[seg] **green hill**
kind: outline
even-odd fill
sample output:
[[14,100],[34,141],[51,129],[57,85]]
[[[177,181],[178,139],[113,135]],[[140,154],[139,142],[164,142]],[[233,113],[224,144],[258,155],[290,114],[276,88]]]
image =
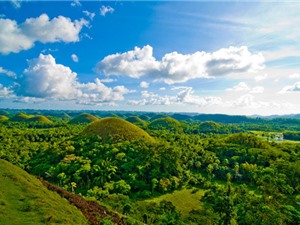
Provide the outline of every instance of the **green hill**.
[[180,130],[182,129],[181,125],[182,127],[181,123],[173,118],[169,117],[166,117],[162,118],[156,119],[149,124],[148,128],[151,129],[158,129],[175,130]]
[[140,115],[139,118],[144,121],[147,121],[151,119],[152,118],[146,115]]
[[228,128],[225,126],[221,124],[211,121],[207,121],[200,123],[199,127],[194,131],[197,133],[228,133]]
[[46,124],[50,124],[53,122],[46,117],[47,116],[37,115],[39,116],[35,116],[30,118],[25,121],[28,122],[37,122]]
[[147,123],[138,117],[136,116],[131,116],[126,119],[128,122],[129,122],[139,126],[143,126]]
[[0,115],[0,121],[5,121],[10,119],[6,116],[2,115]]
[[84,113],[83,113],[69,121],[69,124],[77,124],[86,123],[90,123],[99,119],[99,118],[96,117],[90,114]]
[[106,118],[95,121],[87,126],[83,131],[82,134],[85,135],[97,135],[101,136],[103,140],[107,140],[111,137],[115,140],[138,140],[142,139],[151,142],[155,141],[154,140],[149,134],[137,126],[123,119],[117,118]]
[[23,224],[29,225],[50,224],[89,224],[83,214],[74,206],[69,204],[69,203],[66,199],[62,198],[56,193],[50,191],[45,187],[37,179],[21,169],[4,160],[0,159],[0,224],[18,225]]
[[10,121],[15,122],[26,122],[26,120],[31,118],[33,117],[32,115],[28,115],[24,113],[21,112],[13,116],[10,120]]

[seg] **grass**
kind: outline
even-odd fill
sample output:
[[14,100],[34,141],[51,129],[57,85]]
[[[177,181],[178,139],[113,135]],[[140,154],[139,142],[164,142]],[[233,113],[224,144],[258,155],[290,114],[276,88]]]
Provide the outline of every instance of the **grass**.
[[90,123],[99,119],[99,118],[96,117],[90,114],[84,113],[83,113],[69,121],[70,124],[75,124],[86,123]]
[[136,116],[131,116],[126,119],[128,122],[129,122],[139,126],[143,126],[147,123],[138,117]]
[[157,202],[157,203],[163,200],[169,201],[182,213],[182,217],[184,217],[188,215],[190,211],[195,210],[201,210],[203,206],[203,204],[201,200],[204,195],[205,191],[201,189],[197,189],[197,192],[192,191],[195,189],[183,189],[181,190],[177,190],[172,193],[163,195],[149,200],[145,200],[145,201],[152,202]]
[[8,162],[0,159],[0,224],[6,224],[15,225],[24,224],[28,225],[51,224],[81,224],[85,225],[89,224],[83,214],[74,206],[69,204],[69,203],[66,199],[62,198],[56,193],[50,191],[45,187],[35,178],[16,166],[15,166]]
[[95,121],[87,126],[82,133],[82,135],[99,135],[105,141],[112,137],[114,141],[115,140],[144,140],[150,142],[154,142],[154,139],[146,132],[137,126],[123,119],[118,118],[114,118],[110,117],[112,118],[106,118],[96,121]]

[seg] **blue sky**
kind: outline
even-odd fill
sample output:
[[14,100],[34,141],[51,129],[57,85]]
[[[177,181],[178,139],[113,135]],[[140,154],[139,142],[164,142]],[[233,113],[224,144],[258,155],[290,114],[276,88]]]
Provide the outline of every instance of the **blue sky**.
[[300,113],[299,95],[300,91],[300,2],[257,2],[231,1],[204,2],[200,1],[185,2],[175,1],[64,1],[60,2],[24,1],[0,1],[0,108],[68,109],[125,110],[240,114],[247,115],[259,114],[263,115]]

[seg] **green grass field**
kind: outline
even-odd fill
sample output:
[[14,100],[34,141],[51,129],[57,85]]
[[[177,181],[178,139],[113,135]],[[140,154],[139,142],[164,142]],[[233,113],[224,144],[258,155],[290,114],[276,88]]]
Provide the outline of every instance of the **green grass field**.
[[172,202],[175,207],[182,213],[182,217],[184,217],[188,215],[191,210],[201,210],[203,206],[201,200],[204,195],[205,191],[200,189],[196,192],[194,194],[193,189],[185,189],[181,190],[177,190],[172,193],[163,195],[146,201],[153,202],[157,202],[157,203],[163,200],[169,201]]
[[45,187],[34,177],[17,167],[6,161],[0,159],[0,224],[7,225],[28,225],[51,224],[80,224],[85,225],[89,224],[83,214],[74,206],[69,204],[69,203],[66,199],[62,198],[56,193],[50,191]]

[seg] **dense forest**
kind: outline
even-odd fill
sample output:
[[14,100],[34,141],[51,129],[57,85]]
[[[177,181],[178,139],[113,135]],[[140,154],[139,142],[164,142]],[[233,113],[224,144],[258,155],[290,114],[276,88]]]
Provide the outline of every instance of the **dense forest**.
[[[300,139],[300,120],[293,118],[259,118],[240,116],[215,115],[172,114],[137,112],[120,112],[38,111],[29,110],[21,112],[14,110],[1,110],[0,115],[0,158],[13,164],[35,176],[74,194],[78,194],[87,200],[92,200],[123,218],[121,223],[132,224],[250,224],[281,224],[300,225]],[[114,224],[113,220],[98,219],[99,224]],[[1,205],[2,192],[0,196],[0,209],[6,205]]]

